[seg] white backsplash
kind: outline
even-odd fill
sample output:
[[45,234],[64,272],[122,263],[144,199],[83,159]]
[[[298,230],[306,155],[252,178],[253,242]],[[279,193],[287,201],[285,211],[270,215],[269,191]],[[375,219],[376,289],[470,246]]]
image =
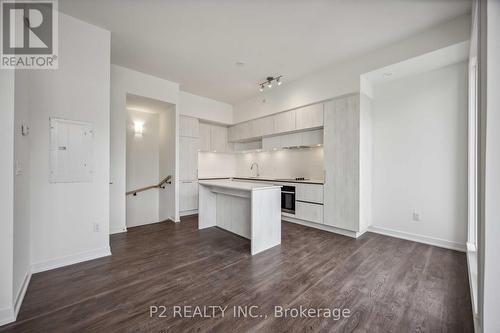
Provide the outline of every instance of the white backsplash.
[[261,177],[277,178],[288,178],[303,177],[311,179],[323,179],[324,162],[322,146],[313,148],[295,149],[286,149],[273,151],[236,154],[199,153],[199,178],[222,177],[232,177],[236,176],[245,177],[256,176],[256,169],[250,171],[250,167],[253,162],[259,163],[259,173]]

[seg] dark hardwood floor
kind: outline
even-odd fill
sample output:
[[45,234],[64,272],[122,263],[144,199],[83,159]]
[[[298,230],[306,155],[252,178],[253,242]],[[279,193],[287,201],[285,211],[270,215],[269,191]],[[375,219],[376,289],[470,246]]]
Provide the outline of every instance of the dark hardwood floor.
[[[268,332],[473,332],[465,254],[445,249],[370,233],[356,240],[346,237],[289,223],[283,223],[282,245],[252,257],[249,253],[249,241],[216,228],[197,230],[197,217],[188,217],[179,224],[168,222],[128,229],[128,233],[111,236],[112,256],[33,275],[16,323],[1,327],[0,332],[243,332],[251,331]],[[350,316],[337,320],[333,318],[280,318],[274,316],[274,306],[301,309],[298,307],[350,309]],[[228,306],[224,317],[210,318],[173,318],[173,306]],[[256,318],[235,317],[232,306],[254,306],[252,314],[262,315]],[[166,317],[150,316],[150,305],[167,307]]]

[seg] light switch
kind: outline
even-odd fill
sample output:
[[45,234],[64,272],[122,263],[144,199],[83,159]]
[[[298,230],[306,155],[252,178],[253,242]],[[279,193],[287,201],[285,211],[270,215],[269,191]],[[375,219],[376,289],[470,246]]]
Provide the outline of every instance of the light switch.
[[22,169],[22,165],[21,161],[17,160],[16,159],[15,166],[15,175],[17,176],[22,175],[23,171]]

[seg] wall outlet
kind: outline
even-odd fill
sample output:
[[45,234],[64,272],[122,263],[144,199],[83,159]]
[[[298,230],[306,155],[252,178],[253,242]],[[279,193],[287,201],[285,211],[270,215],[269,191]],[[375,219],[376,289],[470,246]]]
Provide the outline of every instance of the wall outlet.
[[93,226],[93,231],[96,232],[100,232],[100,227],[99,223],[94,223]]
[[417,222],[421,221],[421,216],[419,212],[415,211],[413,211],[412,216],[412,220]]

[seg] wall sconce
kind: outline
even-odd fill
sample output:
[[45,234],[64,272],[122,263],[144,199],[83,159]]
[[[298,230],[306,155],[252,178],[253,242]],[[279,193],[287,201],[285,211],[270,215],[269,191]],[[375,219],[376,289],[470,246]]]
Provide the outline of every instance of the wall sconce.
[[144,127],[144,123],[142,122],[136,121],[135,120],[134,125],[135,136],[142,136],[143,134]]

